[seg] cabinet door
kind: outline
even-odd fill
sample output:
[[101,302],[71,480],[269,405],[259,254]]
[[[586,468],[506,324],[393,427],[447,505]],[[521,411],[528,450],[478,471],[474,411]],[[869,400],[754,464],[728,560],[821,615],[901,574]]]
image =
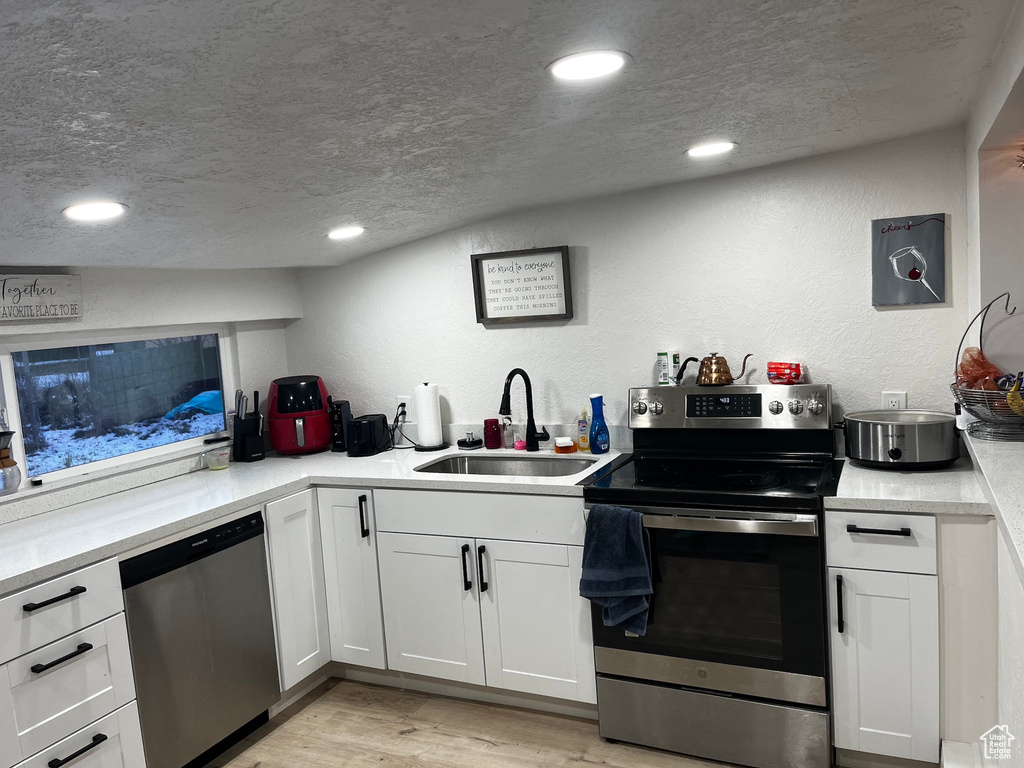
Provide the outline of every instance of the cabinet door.
[[[922,761],[937,762],[939,757],[938,709],[939,693],[938,620],[937,576],[836,568],[829,568],[830,631],[832,656],[835,747]],[[843,632],[839,632],[840,602],[842,606]]]
[[481,568],[478,584],[480,595],[487,685],[560,698],[596,703],[596,691],[589,603],[579,596],[583,547],[504,541],[477,540],[476,556]]
[[484,666],[473,540],[438,536],[380,533],[377,537],[380,562],[381,588],[387,643],[387,661],[389,669],[482,685],[484,681]]
[[[141,731],[136,703],[134,701],[43,750],[16,766],[16,768],[47,768],[54,764],[61,765],[65,763],[76,768],[145,768],[146,764],[144,755]],[[67,760],[76,754],[81,755],[73,760]]]
[[371,491],[318,489],[318,501],[322,539],[331,653],[333,660],[380,669],[386,668],[373,505]]
[[329,662],[331,658],[319,516],[314,491],[308,490],[265,505],[275,610],[275,621],[282,690],[287,690]]

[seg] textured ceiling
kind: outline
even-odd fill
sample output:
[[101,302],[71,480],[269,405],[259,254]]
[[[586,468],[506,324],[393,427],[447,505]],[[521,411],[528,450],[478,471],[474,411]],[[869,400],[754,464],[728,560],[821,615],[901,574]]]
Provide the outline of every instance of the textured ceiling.
[[[509,210],[722,173],[962,123],[1001,34],[1013,0],[444,0],[254,0],[217,3],[206,0],[0,0],[0,265],[255,267],[333,264]],[[621,75],[588,84],[555,82],[543,68],[556,57],[593,47],[625,50],[634,60]],[[130,213],[115,223],[84,226],[64,221],[60,209],[89,196],[108,196],[129,204]],[[689,160],[682,150],[696,142],[721,136],[741,143],[727,159]],[[369,228],[361,239],[339,243],[326,240],[326,230],[350,222]]]

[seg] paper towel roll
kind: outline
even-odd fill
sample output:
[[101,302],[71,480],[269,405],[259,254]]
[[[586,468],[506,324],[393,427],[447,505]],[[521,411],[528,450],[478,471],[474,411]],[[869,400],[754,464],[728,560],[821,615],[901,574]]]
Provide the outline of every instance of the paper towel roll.
[[426,383],[415,386],[413,397],[416,417],[418,424],[418,443],[426,447],[435,447],[443,444],[443,434],[440,409],[439,388],[437,384]]

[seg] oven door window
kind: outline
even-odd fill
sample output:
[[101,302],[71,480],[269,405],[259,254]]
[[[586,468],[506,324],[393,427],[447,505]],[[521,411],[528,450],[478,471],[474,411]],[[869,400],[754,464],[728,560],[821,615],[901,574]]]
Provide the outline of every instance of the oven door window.
[[822,564],[818,537],[670,530],[650,528],[654,583],[646,637],[628,638],[621,629],[602,626],[599,611],[594,614],[595,643],[600,646],[818,676],[825,674]]

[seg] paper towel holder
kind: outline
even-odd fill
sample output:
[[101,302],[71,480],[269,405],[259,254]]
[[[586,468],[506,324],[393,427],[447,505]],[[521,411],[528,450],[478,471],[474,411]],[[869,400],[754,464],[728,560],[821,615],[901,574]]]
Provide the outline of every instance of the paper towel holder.
[[438,451],[450,448],[450,444],[446,442],[442,442],[440,445],[434,446],[415,445],[413,450],[420,452],[431,452]]
[[[414,443],[414,449],[419,452],[433,452],[448,449],[451,445],[443,440],[443,428],[440,421],[440,405],[436,393],[436,383],[434,387],[435,392],[434,396],[433,409],[437,419],[437,425],[438,435],[441,441],[438,445],[427,445],[420,443]],[[414,392],[414,396],[417,400],[417,409],[423,409],[421,415],[421,419],[425,418],[426,411],[423,407],[423,403],[419,402],[420,392],[421,388],[417,386]],[[429,382],[424,382],[422,389],[426,389],[429,386]]]

